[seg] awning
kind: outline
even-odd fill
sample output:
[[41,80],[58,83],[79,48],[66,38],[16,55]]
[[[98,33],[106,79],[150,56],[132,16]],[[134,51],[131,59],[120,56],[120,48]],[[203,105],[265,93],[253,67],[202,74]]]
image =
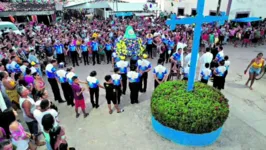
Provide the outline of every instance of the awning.
[[121,17],[132,16],[134,14],[131,12],[123,12],[119,13],[116,13],[115,16],[117,17]]
[[148,16],[155,15],[157,14],[151,13],[134,13],[136,17],[137,16]]
[[232,20],[230,21],[237,22],[241,22],[245,23],[250,22],[260,21],[263,19],[256,17],[248,17],[246,18],[240,18]]

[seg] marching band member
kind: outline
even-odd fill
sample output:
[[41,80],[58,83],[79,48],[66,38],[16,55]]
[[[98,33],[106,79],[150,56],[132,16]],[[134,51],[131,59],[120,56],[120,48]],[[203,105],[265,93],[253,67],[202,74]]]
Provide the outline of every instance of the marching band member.
[[58,100],[60,104],[61,103],[66,102],[64,101],[63,101],[61,97],[60,92],[57,81],[56,74],[56,69],[55,67],[57,66],[57,62],[56,60],[52,60],[51,63],[48,64],[45,69],[46,70],[46,74],[48,79],[49,84],[50,83],[54,96],[55,100]]
[[120,56],[120,60],[115,64],[115,68],[118,68],[119,70],[119,72],[122,78],[122,88],[123,86],[122,94],[124,94],[125,96],[127,85],[127,69],[129,66],[129,65],[128,61],[125,61],[126,57],[124,56]]
[[[137,62],[137,66],[138,72],[142,73],[140,84],[141,85],[140,88],[140,92],[144,92],[145,94],[147,87],[148,72],[151,70],[151,63],[147,60],[145,60],[149,57],[148,56],[147,54],[143,54],[143,59],[138,60]],[[142,86],[144,83],[144,87]]]

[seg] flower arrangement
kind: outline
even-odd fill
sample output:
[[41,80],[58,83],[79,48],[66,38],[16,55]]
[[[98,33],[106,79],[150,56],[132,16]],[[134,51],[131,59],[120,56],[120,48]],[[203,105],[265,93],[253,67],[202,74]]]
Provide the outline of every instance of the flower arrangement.
[[127,56],[139,56],[143,54],[145,50],[144,45],[143,47],[143,43],[141,39],[142,38],[133,39],[129,39],[125,38],[123,39],[118,42],[117,41],[116,48],[116,52],[118,56],[122,56],[120,55]]
[[222,127],[227,118],[229,114],[229,106],[228,101],[221,92],[217,90],[210,86],[197,82],[195,83],[195,87],[193,92],[189,92],[186,90],[187,86],[187,82],[181,81],[169,81],[161,84],[157,87],[152,96],[151,105],[151,109],[153,117],[159,122],[164,125],[175,130],[182,131],[189,133],[198,134],[209,133],[218,129]]

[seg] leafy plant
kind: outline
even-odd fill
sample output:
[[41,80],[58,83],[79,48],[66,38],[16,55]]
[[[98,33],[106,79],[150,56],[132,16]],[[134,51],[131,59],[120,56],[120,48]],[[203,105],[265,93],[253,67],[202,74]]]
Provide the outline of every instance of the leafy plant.
[[158,121],[162,124],[171,128],[181,131],[200,134],[201,133],[208,133],[213,131],[219,128],[223,125],[227,118],[229,114],[229,106],[228,101],[221,92],[208,85],[197,82],[195,83],[194,92],[187,92],[187,82],[183,81],[170,81],[161,84],[157,87],[152,96],[151,104],[151,108],[152,114],[155,118]]

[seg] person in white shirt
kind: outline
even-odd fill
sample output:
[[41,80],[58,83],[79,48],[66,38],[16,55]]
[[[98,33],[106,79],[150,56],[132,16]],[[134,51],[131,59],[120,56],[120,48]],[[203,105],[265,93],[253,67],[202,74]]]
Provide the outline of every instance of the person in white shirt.
[[23,61],[23,63],[21,67],[20,65],[20,70],[24,76],[26,73],[26,68],[28,67],[29,63],[28,61]]
[[210,63],[206,63],[205,66],[205,68],[201,70],[200,75],[201,73],[201,82],[207,84],[208,84],[208,80],[210,79],[212,75],[212,71],[209,69],[210,65]]
[[213,59],[213,55],[210,51],[210,48],[206,48],[206,52],[201,56],[199,61],[200,65],[200,70],[198,78],[199,81],[201,81],[202,77],[201,73],[203,69],[207,68],[205,67],[206,63],[210,63],[209,64],[211,63]]
[[32,134],[36,137],[35,140],[37,146],[41,146],[45,144],[45,142],[43,142],[39,141],[38,137],[38,124],[34,117],[33,113],[36,108],[35,102],[30,96],[29,98],[30,91],[26,88],[24,86],[20,86],[19,88],[18,86],[18,93],[20,96],[19,102],[21,110],[22,110],[24,120],[26,123],[29,129],[31,134]]
[[224,65],[226,68],[225,75],[224,73],[224,78],[226,78],[226,76],[227,76],[230,65],[229,57],[227,56],[224,57],[225,63],[225,65]]
[[43,132],[45,138],[46,144],[48,150],[52,150],[50,144],[50,139],[49,141],[50,137],[49,134],[46,133],[43,128],[42,124],[42,120],[43,116],[47,114],[51,114],[54,118],[55,122],[54,123],[54,127],[57,127],[59,122],[58,117],[58,112],[53,109],[50,109],[50,101],[46,99],[44,100],[42,100],[40,104],[40,109],[36,109],[33,111],[33,115],[34,117],[37,121],[41,131]]
[[165,59],[159,58],[158,63],[158,65],[153,69],[154,79],[154,88],[155,90],[157,86],[162,83],[166,81],[168,77],[168,72],[166,68],[166,67],[163,66],[164,60]]
[[120,56],[120,59],[117,63],[116,61],[115,68],[119,68],[119,72],[122,78],[122,85],[123,89],[122,90],[122,94],[126,95],[124,94],[126,94],[127,84],[127,73],[129,65],[129,63],[130,62],[126,61],[126,57],[124,56]]
[[218,89],[219,90],[224,89],[225,80],[224,79],[224,74],[226,70],[226,69],[225,65],[224,67],[225,61],[223,60],[218,63],[219,64],[219,68],[218,66],[214,71],[214,74],[213,87]]
[[[191,54],[191,49],[186,50],[188,51],[187,55],[186,55],[184,60],[185,64],[183,65],[187,65],[191,60],[192,52]],[[197,61],[199,58],[199,53],[197,56]]]
[[190,66],[190,62],[188,62],[188,64],[184,67],[183,72],[183,80],[187,81],[188,79]]

